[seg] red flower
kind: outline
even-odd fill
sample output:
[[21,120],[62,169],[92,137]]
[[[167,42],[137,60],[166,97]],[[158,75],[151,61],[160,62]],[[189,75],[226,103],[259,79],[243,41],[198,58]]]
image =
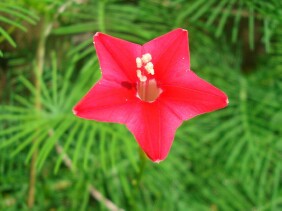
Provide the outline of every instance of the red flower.
[[135,137],[138,143],[143,150],[152,161],[157,162],[161,161],[165,159],[171,147],[175,134],[177,128],[181,125],[183,121],[204,113],[213,111],[227,106],[228,102],[227,96],[223,92],[202,79],[190,70],[190,63],[188,41],[188,31],[181,29],[176,29],[145,44],[143,46],[122,40],[99,32],[95,34],[94,41],[102,72],[102,77],[73,109],[74,114],[82,118],[93,120],[125,124]]

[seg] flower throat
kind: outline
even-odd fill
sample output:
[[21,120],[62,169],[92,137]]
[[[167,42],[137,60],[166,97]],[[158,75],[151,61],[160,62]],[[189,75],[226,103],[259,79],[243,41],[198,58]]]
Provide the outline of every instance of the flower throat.
[[136,58],[137,72],[136,70],[138,80],[137,85],[137,92],[136,96],[142,100],[142,101],[149,102],[154,102],[159,96],[162,92],[162,88],[161,90],[157,85],[157,82],[154,77],[155,72],[153,63],[151,62],[152,58],[151,54],[147,53],[143,54],[141,58],[139,57]]

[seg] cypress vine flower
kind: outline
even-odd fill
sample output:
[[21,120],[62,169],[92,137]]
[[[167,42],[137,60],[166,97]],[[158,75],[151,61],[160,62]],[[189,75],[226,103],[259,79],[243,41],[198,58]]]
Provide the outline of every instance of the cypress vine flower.
[[202,79],[190,70],[190,62],[188,40],[188,31],[181,29],[176,29],[162,36],[158,37],[143,45],[139,45],[104,34],[99,32],[94,35],[94,43],[99,60],[102,72],[102,77],[78,103],[73,110],[74,114],[79,117],[92,120],[125,124],[129,130],[135,137],[139,145],[142,149],[153,162],[160,162],[166,158],[173,142],[176,130],[181,125],[183,121],[204,113],[209,112],[226,107],[228,103],[228,99],[225,93]]

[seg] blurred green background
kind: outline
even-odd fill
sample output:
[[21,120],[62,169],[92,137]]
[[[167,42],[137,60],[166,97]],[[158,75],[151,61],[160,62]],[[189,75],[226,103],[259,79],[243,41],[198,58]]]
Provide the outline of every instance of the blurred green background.
[[[150,0],[1,0],[0,5],[0,210],[118,210],[201,210],[222,211],[237,210],[247,211],[282,210],[282,109],[282,1],[278,0]],[[184,123],[177,132],[170,154],[164,162],[157,164],[140,159],[138,146],[132,135],[121,125],[82,120],[74,116],[71,111],[73,106],[100,77],[99,66],[92,40],[93,33],[100,31],[134,42],[142,44],[177,27],[188,29],[189,33],[191,60],[191,68],[200,76],[226,92],[230,102],[228,107],[213,113],[202,115]]]

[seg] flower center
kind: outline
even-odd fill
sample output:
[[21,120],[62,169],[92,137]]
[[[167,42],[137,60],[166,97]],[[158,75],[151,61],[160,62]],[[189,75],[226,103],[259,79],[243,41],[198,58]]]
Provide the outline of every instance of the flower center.
[[157,85],[157,82],[154,77],[155,72],[153,63],[151,62],[152,58],[151,54],[147,53],[143,55],[142,54],[142,58],[138,57],[136,59],[137,70],[136,72],[139,80],[137,83],[137,92],[136,96],[142,100],[146,102],[154,102],[159,96],[162,92],[162,88],[161,90]]

